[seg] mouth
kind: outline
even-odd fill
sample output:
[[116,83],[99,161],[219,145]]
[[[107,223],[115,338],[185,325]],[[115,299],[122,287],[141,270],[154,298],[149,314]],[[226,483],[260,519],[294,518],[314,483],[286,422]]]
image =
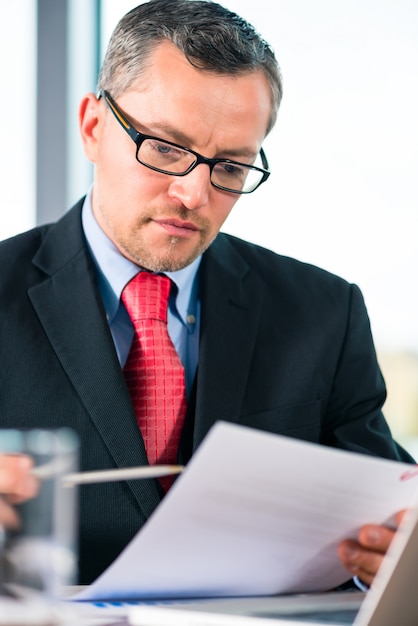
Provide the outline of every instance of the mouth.
[[162,228],[171,236],[186,238],[193,236],[195,233],[199,232],[199,228],[193,223],[188,221],[184,221],[177,218],[163,218],[154,220],[155,223]]

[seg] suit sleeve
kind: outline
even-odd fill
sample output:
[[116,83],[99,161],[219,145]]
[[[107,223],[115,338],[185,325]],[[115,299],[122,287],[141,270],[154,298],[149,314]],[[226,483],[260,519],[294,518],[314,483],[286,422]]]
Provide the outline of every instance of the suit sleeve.
[[352,284],[346,333],[339,360],[323,426],[323,443],[340,448],[406,462],[413,462],[412,457],[393,440],[389,427],[383,415],[382,408],[386,398],[386,386],[378,364],[368,316],[362,295],[358,287]]

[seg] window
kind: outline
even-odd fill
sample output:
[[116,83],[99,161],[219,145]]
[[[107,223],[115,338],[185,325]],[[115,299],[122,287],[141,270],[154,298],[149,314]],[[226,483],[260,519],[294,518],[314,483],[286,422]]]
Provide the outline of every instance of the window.
[[2,85],[2,97],[0,101],[0,134],[2,139],[1,180],[2,208],[0,212],[0,240],[34,226],[35,222],[35,163],[36,95],[35,87],[36,75],[36,9],[35,0],[13,0],[13,2],[0,2],[0,50]]

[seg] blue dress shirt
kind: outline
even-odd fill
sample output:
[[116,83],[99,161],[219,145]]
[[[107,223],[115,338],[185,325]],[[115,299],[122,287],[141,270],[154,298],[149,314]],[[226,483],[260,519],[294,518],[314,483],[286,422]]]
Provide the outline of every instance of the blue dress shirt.
[[[100,228],[93,214],[91,201],[92,189],[89,190],[82,211],[82,223],[87,242],[97,270],[98,284],[110,329],[122,369],[126,362],[133,338],[134,330],[129,316],[121,299],[123,288],[140,270],[138,266],[122,255],[115,245]],[[201,259],[201,255],[190,265],[179,271],[165,273],[176,284],[177,290],[172,290],[169,303],[168,316],[168,331],[185,369],[187,394],[189,398],[197,367],[198,357],[200,321],[200,303],[198,297],[198,283],[197,272]]]

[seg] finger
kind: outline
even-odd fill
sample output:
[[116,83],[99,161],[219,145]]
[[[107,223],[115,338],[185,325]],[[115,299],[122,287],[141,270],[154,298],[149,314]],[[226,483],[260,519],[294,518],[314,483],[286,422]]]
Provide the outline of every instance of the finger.
[[358,540],[361,546],[367,549],[384,554],[386,553],[391,543],[396,532],[396,530],[388,527],[376,525],[366,525],[360,529],[358,536]]
[[375,576],[382,563],[384,557],[384,553],[372,551],[365,548],[355,541],[348,540],[341,543],[338,549],[338,554],[343,565],[353,576],[358,576],[362,581],[368,585],[372,583]]
[[[340,558],[344,566],[352,575],[357,576],[364,582],[370,586],[396,533],[396,529],[389,528],[384,526],[368,524],[362,527],[359,532],[358,537],[358,541],[348,540],[342,542],[339,547],[338,552]],[[396,517],[396,524],[400,523],[406,511],[399,511]]]
[[407,509],[403,509],[397,513],[395,517],[397,526],[400,526],[404,518],[408,511]]
[[11,500],[18,502],[36,495],[38,488],[38,481],[32,476],[30,471],[33,466],[33,462],[29,457],[21,455],[0,455],[0,493],[9,495]]
[[20,523],[19,522],[19,518],[16,512],[4,499],[0,497],[0,525],[7,528],[18,528]]

